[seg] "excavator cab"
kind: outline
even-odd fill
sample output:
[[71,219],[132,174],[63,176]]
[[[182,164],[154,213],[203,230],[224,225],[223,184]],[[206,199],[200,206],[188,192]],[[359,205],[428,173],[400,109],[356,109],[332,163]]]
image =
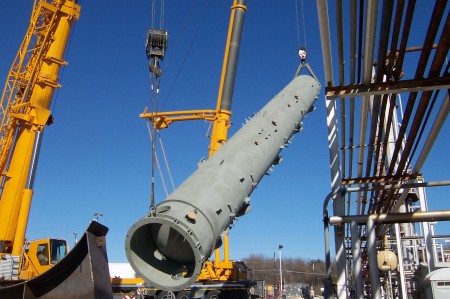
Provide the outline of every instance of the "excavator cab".
[[25,250],[26,254],[21,275],[21,279],[27,279],[34,277],[43,273],[48,270],[61,260],[65,256],[67,255],[68,249],[68,245],[66,241],[62,239],[56,239],[49,238],[36,240],[30,242]]

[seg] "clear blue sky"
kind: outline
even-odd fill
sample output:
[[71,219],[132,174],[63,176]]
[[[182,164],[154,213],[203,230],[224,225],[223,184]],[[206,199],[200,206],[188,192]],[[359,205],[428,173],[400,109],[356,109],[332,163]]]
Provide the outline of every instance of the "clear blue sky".
[[[99,221],[109,227],[107,248],[110,262],[125,262],[124,243],[126,233],[132,224],[147,213],[150,199],[151,167],[151,148],[145,120],[138,118],[150,99],[149,75],[144,48],[146,30],[151,22],[151,1],[80,1],[82,7],[81,16],[74,29],[61,82],[63,86],[55,96],[52,108],[56,123],[46,129],[40,158],[27,237],[31,239],[49,236],[64,238],[73,243],[73,233],[82,234],[95,212],[104,213]],[[294,142],[282,154],[285,160],[263,181],[252,195],[252,211],[240,219],[231,231],[230,254],[231,259],[241,259],[253,253],[270,257],[280,244],[284,246],[283,257],[324,258],[322,211],[323,200],[330,190],[329,160],[323,91],[316,105],[318,109],[306,117],[304,131],[294,137]],[[165,8],[165,27],[170,33],[168,53],[163,63],[165,70],[162,80],[160,100],[166,111],[192,109],[210,109],[215,107],[230,11],[231,1],[169,1]],[[245,118],[257,111],[291,80],[300,61],[297,55],[298,39],[294,1],[259,1],[249,0],[234,93],[231,135],[240,128]],[[194,171],[199,160],[207,155],[209,140],[205,137],[209,124],[200,121],[178,123],[161,132],[174,181],[177,186]],[[0,11],[0,83],[4,81],[28,25],[33,1],[11,1]],[[305,1],[306,40],[309,51],[308,61],[322,83],[323,70],[315,1]],[[431,209],[449,208],[442,203],[448,192],[436,194],[440,197],[430,204]],[[166,198],[157,176],[156,202]],[[429,178],[426,172],[426,180],[443,180],[447,177],[441,173]],[[438,145],[442,150],[450,145],[441,138]],[[427,163],[426,167],[434,171],[438,164]],[[300,27],[301,44],[304,44],[303,28]],[[448,156],[443,161],[448,174]]]

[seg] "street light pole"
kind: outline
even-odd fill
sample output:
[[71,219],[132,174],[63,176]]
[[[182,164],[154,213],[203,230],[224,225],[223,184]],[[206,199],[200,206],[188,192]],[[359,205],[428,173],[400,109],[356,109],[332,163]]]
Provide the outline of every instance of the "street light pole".
[[312,260],[312,264],[313,278],[313,283],[312,281],[313,288],[314,290],[315,284],[315,271],[314,267],[315,263],[315,260]]
[[282,269],[281,253],[281,249],[284,247],[281,245],[279,245],[279,263],[280,279],[280,288],[279,293],[281,294],[281,298],[283,294],[283,286]]

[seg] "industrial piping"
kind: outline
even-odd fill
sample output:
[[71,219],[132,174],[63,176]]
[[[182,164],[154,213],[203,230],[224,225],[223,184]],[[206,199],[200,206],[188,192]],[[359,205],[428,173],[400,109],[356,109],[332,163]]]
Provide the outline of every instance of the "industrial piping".
[[170,195],[146,216],[137,221],[128,231],[125,243],[126,255],[135,272],[151,286],[171,291],[178,291],[186,288],[195,281],[201,271],[204,262],[220,244],[222,234],[236,219],[250,210],[249,196],[269,169],[281,161],[280,152],[290,141],[293,134],[300,131],[302,127],[302,119],[311,111],[320,91],[320,84],[310,76],[298,76],[255,115],[225,144],[208,160],[200,164],[198,169]]

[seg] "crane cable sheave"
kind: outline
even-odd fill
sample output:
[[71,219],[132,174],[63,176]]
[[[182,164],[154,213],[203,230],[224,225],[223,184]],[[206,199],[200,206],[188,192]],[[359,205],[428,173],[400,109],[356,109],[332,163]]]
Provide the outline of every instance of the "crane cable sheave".
[[161,29],[149,28],[147,32],[146,43],[146,54],[148,59],[150,60],[149,64],[149,68],[150,72],[154,74],[158,77],[162,77],[162,71],[158,61],[163,61],[168,45],[168,31]]

